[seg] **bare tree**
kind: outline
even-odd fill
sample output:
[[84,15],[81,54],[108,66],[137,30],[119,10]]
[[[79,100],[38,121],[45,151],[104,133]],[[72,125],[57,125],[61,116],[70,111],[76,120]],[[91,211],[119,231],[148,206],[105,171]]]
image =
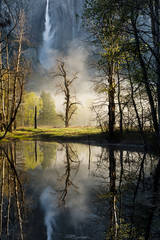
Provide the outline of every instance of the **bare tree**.
[[[3,26],[3,29],[0,25],[0,85],[0,125],[1,131],[5,131],[3,135],[0,139],[4,138],[8,131],[12,131],[13,125],[14,122],[14,129],[16,126],[16,116],[20,106],[22,99],[23,95],[24,83],[27,72],[28,74],[29,67],[28,63],[24,58],[22,53],[23,51],[23,43],[25,39],[25,17],[24,10],[19,10],[15,15],[15,19],[8,5],[7,10],[9,15],[11,15],[9,19],[12,19],[10,28],[10,32],[6,34],[6,26],[8,30],[8,25]],[[12,41],[10,38],[12,35]]]
[[74,81],[78,78],[78,73],[69,74],[65,63],[63,60],[57,60],[58,64],[57,67],[57,71],[55,75],[57,77],[61,78],[57,85],[57,93],[63,93],[64,95],[65,100],[64,103],[65,109],[65,113],[62,117],[65,124],[65,127],[69,127],[69,125],[70,121],[77,110],[77,105],[80,104],[76,99],[76,95],[74,94],[73,93],[73,85]]

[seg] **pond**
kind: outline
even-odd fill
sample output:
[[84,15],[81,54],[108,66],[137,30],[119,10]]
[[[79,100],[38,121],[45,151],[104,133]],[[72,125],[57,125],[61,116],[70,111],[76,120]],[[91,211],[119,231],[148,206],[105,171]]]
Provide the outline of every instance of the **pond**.
[[84,239],[101,240],[107,239],[124,240],[129,239],[138,240],[147,239],[156,240],[160,239],[160,194],[159,190],[160,178],[160,164],[159,157],[142,151],[135,148],[129,150],[123,148],[94,146],[90,145],[71,143],[60,143],[36,141],[12,142],[1,145],[0,152],[1,159],[0,164],[0,233],[1,239],[22,240],[80,240]]

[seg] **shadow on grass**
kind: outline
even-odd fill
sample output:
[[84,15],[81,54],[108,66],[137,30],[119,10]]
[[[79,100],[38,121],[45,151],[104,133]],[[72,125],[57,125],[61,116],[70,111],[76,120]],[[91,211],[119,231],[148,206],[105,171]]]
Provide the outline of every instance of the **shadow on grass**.
[[66,135],[57,135],[53,133],[44,133],[46,134],[42,133],[38,133],[34,135],[33,134],[32,139],[37,140],[35,139],[43,140],[41,141],[46,140],[44,141],[48,140],[53,141],[51,140],[66,141],[75,141],[80,140],[78,141],[83,140],[89,141],[96,140],[106,140],[106,135],[104,133],[100,133],[82,134],[74,135],[70,134]]

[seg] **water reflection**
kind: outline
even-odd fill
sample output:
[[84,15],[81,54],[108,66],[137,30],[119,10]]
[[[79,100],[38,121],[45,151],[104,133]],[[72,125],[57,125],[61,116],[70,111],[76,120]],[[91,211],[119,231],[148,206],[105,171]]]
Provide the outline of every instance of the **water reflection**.
[[160,196],[159,192],[160,176],[160,161],[158,157],[138,151],[116,150],[112,148],[103,148],[89,145],[73,144],[61,144],[50,142],[42,142],[38,141],[32,142],[28,141],[26,142],[8,143],[0,147],[0,170],[1,197],[0,214],[0,231],[1,239],[53,239],[60,240],[67,239],[122,240],[130,239],[139,240],[160,239]]
[[[156,224],[157,229],[160,229],[160,218],[159,220],[160,214],[160,209],[159,198],[160,194],[159,190],[160,178],[160,160],[159,160],[155,170],[155,172],[153,176],[153,181],[152,196],[151,205],[151,209],[150,213],[148,217],[148,221],[145,234],[145,240],[150,239],[151,236],[152,238],[152,233],[154,230],[153,228],[152,230],[152,225],[153,221],[155,226]],[[160,236],[159,232],[155,234],[157,234],[157,240]],[[158,210],[158,215],[157,213]]]
[[[78,188],[74,183],[74,179],[76,176],[79,170],[80,162],[78,158],[78,154],[77,154],[76,150],[74,150],[71,144],[64,144],[63,147],[64,147],[65,155],[65,162],[64,160],[65,166],[65,172],[60,179],[63,180],[64,180],[64,189],[62,191],[60,198],[61,204],[65,205],[66,200],[69,187],[71,187],[72,186],[76,192],[78,189]],[[71,171],[75,171],[74,172],[73,180],[71,179],[72,175]]]
[[0,216],[0,235],[1,239],[19,239],[23,240],[24,238],[23,226],[24,212],[24,197],[23,190],[20,178],[21,178],[19,173],[17,172],[16,167],[17,163],[16,162],[16,144],[8,144],[5,146],[1,146],[0,149],[0,165],[1,173],[0,171],[1,177],[1,193]]

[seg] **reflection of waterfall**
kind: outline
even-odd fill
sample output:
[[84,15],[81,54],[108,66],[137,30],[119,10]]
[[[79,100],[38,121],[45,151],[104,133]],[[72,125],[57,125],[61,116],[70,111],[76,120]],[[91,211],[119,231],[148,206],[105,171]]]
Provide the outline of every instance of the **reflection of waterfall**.
[[51,187],[47,187],[42,193],[40,197],[41,207],[42,205],[43,211],[44,209],[45,218],[44,222],[47,229],[47,240],[51,240],[54,235],[56,224],[55,220],[57,209],[56,193]]
[[52,33],[51,30],[51,24],[49,12],[49,0],[47,0],[45,16],[45,26],[43,34],[43,43],[42,47],[40,51],[40,61],[42,65],[46,68],[49,68],[50,66],[51,59],[50,59],[52,54],[51,51],[51,47],[52,39],[54,35],[54,30]]

